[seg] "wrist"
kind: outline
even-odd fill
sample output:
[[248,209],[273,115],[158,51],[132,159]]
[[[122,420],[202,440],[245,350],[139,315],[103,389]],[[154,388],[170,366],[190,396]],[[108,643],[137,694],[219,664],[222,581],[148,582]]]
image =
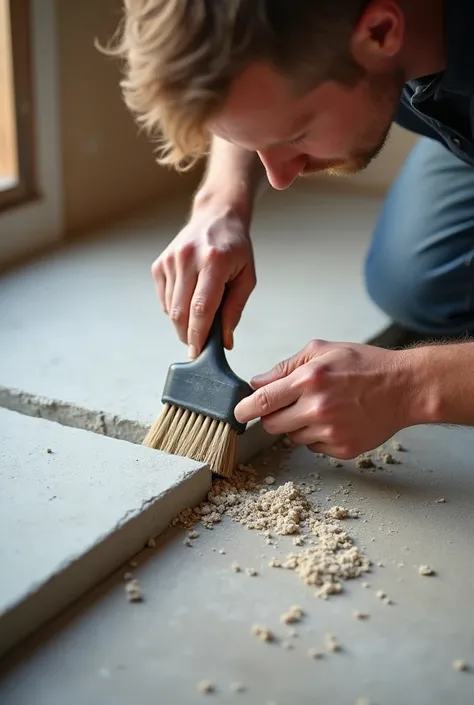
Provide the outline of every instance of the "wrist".
[[404,350],[397,353],[403,370],[402,379],[401,400],[403,415],[406,419],[406,426],[425,424],[442,423],[442,395],[439,376],[436,370],[436,352],[439,348],[432,346],[422,346]]
[[244,223],[246,228],[248,228],[251,220],[253,208],[253,198],[249,190],[236,184],[226,188],[216,187],[210,184],[204,183],[198,190],[193,198],[192,207],[192,215],[198,211],[211,210],[228,217],[238,218]]

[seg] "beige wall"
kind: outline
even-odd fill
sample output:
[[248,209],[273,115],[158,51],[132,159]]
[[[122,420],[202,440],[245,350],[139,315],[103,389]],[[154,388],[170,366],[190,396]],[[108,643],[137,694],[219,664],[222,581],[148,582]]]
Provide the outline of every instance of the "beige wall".
[[[152,200],[158,201],[177,188],[185,188],[190,177],[179,176],[156,165],[152,147],[144,135],[138,135],[136,126],[122,102],[118,85],[120,74],[116,61],[101,54],[94,46],[95,37],[103,44],[111,37],[120,19],[122,3],[118,0],[82,0],[78,2],[56,0],[60,83],[59,87],[62,153],[62,180],[64,200],[64,227],[67,234],[93,226]],[[190,179],[195,183],[197,174]]]

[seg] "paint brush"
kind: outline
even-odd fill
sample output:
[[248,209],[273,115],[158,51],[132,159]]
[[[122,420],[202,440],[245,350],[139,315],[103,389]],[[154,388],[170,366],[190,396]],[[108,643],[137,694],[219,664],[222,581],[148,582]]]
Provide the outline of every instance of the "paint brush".
[[229,366],[224,350],[222,328],[222,303],[214,319],[208,338],[200,355],[192,361],[172,364],[169,369],[162,397],[163,409],[143,441],[143,445],[206,463],[214,473],[226,477],[231,476],[236,464],[237,436],[245,431],[246,426],[235,419],[234,408],[242,399],[253,392],[252,388],[235,374]]

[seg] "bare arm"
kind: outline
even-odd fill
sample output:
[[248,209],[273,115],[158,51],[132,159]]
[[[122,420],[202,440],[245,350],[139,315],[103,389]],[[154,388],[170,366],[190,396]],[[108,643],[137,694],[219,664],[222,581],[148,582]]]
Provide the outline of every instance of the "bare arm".
[[235,146],[219,138],[214,137],[204,178],[196,194],[192,209],[204,207],[213,201],[224,202],[240,210],[245,217],[250,222],[255,201],[268,184],[264,168],[257,154]]
[[194,198],[188,223],[153,264],[152,270],[162,307],[174,325],[181,340],[188,345],[189,357],[195,357],[200,352],[209,332],[211,324],[226,288],[228,293],[223,312],[223,325],[224,345],[230,350],[233,346],[233,332],[256,282],[253,253],[249,232],[255,200],[266,180],[264,170],[257,154],[240,149],[222,140],[214,138],[205,176]]
[[419,383],[418,388],[419,392],[415,400],[415,423],[429,423],[450,424],[474,426],[474,342],[421,347],[406,351]]

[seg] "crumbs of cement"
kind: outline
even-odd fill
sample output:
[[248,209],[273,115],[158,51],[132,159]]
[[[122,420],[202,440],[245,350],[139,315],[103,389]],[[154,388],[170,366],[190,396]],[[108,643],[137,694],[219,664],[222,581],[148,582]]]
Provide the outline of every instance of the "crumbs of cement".
[[[10,388],[0,385],[0,407],[28,416],[56,422],[64,426],[86,430],[100,435],[141,445],[143,440],[151,425],[139,421],[122,418],[121,416],[79,406],[72,403],[35,395],[14,388]],[[240,435],[237,450],[237,462],[246,462],[257,453],[270,447],[278,438],[267,433],[259,421],[249,423],[245,434]]]
[[41,397],[16,389],[11,389],[0,385],[0,407],[28,416],[40,418],[56,422],[62,425],[89,431],[105,436],[138,444],[142,442],[148,428],[145,424],[135,421],[124,419],[116,415],[105,413],[101,411],[87,409],[67,402]]

